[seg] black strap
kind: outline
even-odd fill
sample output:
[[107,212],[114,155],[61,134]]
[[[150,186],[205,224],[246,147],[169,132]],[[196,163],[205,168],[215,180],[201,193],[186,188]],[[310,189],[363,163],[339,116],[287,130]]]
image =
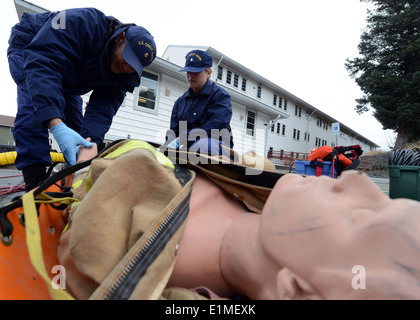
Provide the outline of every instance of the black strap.
[[[91,159],[66,168],[60,171],[46,179],[34,192],[34,197],[38,195],[60,180],[77,171],[86,167],[90,165],[93,159]],[[11,211],[17,208],[22,207],[22,198],[20,198],[15,201],[5,206],[0,209],[0,222],[1,232],[4,238],[9,238],[13,231],[13,226],[6,215]]]
[[[335,151],[338,153],[345,155],[347,157],[352,160],[358,159],[363,153],[363,151],[360,145],[354,145],[345,147],[343,146],[335,147]],[[346,155],[346,152],[350,152],[349,151],[353,154],[350,156]]]
[[266,171],[243,166],[233,163],[234,159],[233,154],[231,157],[232,163],[214,163],[209,159],[207,157],[208,155],[204,153],[205,157],[202,162],[199,162],[193,166],[187,162],[185,164],[185,155],[189,154],[195,157],[199,157],[201,152],[192,152],[185,149],[174,149],[169,152],[167,148],[163,152],[172,162],[191,169],[202,168],[224,176],[237,181],[265,188],[273,188],[278,180],[283,174],[278,172]]
[[310,163],[310,167],[312,168],[316,168],[317,166],[322,167],[323,167],[323,160],[321,159],[314,159],[316,160],[311,160]]

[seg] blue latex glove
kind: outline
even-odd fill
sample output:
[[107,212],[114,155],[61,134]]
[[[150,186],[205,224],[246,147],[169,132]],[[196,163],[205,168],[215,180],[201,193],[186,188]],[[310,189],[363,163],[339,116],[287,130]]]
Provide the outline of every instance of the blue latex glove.
[[78,146],[82,145],[88,148],[92,147],[93,143],[86,140],[73,130],[67,127],[63,122],[49,129],[50,130],[57,142],[64,157],[69,164],[72,165],[76,164],[76,160],[78,148]]
[[178,149],[179,147],[179,143],[177,138],[176,138],[167,145],[168,148]]

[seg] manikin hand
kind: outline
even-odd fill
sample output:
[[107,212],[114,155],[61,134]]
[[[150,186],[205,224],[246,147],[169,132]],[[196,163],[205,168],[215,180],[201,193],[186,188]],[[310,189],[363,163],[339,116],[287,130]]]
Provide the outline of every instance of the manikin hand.
[[[93,146],[89,148],[83,147],[85,146],[80,146],[78,150],[77,163],[78,163],[89,160],[95,157],[98,153],[97,144],[93,142]],[[90,137],[85,140],[90,141],[91,141]]]

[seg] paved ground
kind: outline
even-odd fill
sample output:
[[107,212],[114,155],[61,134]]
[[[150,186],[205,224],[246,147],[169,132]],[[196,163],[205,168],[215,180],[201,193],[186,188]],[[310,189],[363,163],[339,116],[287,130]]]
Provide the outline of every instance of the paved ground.
[[14,197],[22,195],[25,191],[21,191],[10,193],[9,192],[17,190],[23,190],[23,185],[24,183],[22,173],[13,166],[8,167],[1,167],[0,170],[0,207],[6,205],[11,202]]
[[381,190],[384,193],[388,196],[389,196],[389,179],[383,178],[378,178],[370,177],[370,178]]

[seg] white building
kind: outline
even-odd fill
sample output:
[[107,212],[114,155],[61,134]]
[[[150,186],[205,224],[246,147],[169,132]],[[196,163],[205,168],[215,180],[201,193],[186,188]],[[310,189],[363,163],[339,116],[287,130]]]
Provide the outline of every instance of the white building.
[[[104,138],[108,141],[127,138],[140,139],[156,143],[164,143],[165,133],[169,128],[171,111],[175,101],[188,89],[184,73],[180,73],[179,69],[184,66],[186,52],[195,49],[201,49],[213,55],[213,73],[211,79],[227,90],[231,96],[233,111],[231,126],[235,145],[234,149],[241,153],[251,149],[261,155],[266,156],[269,149],[303,153],[309,153],[311,149],[324,145],[342,145],[346,146],[358,144],[366,151],[379,147],[378,145],[349,128],[341,124],[339,136],[333,136],[332,125],[336,120],[275,84],[211,47],[189,46],[168,46],[162,57],[157,57],[151,65],[145,69],[140,86],[132,93],[127,93],[126,98],[113,120],[110,130]],[[19,19],[23,11],[44,12],[44,9],[22,0],[15,0]],[[83,97],[86,103],[89,98],[89,94]]]
[[302,153],[309,153],[311,149],[324,145],[350,145],[359,144],[365,150],[370,150],[379,146],[344,125],[340,125],[341,132],[338,137],[333,135],[332,125],[336,120],[302,100],[211,47],[189,46],[169,46],[165,51],[162,58],[158,57],[147,69],[142,78],[141,86],[133,94],[128,93],[125,101],[119,110],[106,137],[111,140],[129,137],[160,143],[164,142],[165,132],[169,127],[171,110],[176,99],[184,93],[188,88],[185,78],[185,74],[178,71],[184,64],[186,55],[190,50],[199,49],[206,51],[213,56],[213,71],[211,80],[217,83],[228,91],[232,98],[233,115],[231,123],[235,144],[234,149],[240,152],[245,152],[251,149],[262,155],[267,155],[267,151],[271,149]]

